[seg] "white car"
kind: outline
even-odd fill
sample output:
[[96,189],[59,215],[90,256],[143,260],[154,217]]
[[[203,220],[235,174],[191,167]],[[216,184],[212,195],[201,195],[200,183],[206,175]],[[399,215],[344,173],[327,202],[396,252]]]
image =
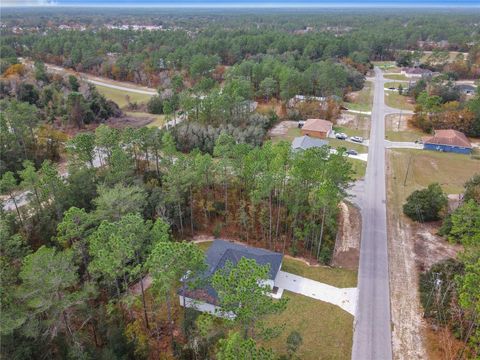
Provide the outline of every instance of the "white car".
[[361,143],[363,142],[363,138],[358,136],[355,136],[351,137],[351,140],[354,142]]
[[336,132],[335,136],[337,139],[344,140],[345,140],[349,137],[344,133],[337,133]]

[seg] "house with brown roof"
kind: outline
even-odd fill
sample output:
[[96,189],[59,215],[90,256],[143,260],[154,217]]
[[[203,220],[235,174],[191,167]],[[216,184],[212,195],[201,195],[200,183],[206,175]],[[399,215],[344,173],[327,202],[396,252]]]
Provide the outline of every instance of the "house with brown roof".
[[333,130],[333,123],[329,121],[321,119],[308,119],[303,126],[301,130],[302,135],[306,135],[312,137],[324,139],[329,137]]
[[472,150],[472,146],[470,142],[466,136],[462,133],[456,130],[450,129],[444,130],[436,130],[433,136],[425,137],[423,138],[424,150],[430,150],[446,152],[452,152],[466,154],[470,154]]

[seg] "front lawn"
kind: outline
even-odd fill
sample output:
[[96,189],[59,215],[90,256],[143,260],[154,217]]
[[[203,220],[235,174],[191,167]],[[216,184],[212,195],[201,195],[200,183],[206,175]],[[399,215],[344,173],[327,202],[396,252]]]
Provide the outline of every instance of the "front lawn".
[[406,110],[410,110],[413,111],[415,106],[408,101],[411,99],[410,97],[398,94],[398,92],[390,91],[392,92],[385,92],[385,101],[386,105],[396,109]]
[[392,175],[390,179],[391,185],[389,188],[391,192],[389,199],[393,200],[394,209],[400,209],[406,198],[415,190],[427,187],[431,183],[438,182],[442,187],[446,193],[459,193],[463,191],[464,183],[475,174],[480,172],[480,160],[474,159],[468,155],[423,150],[403,149],[394,149],[388,150],[388,166]]
[[402,80],[407,81],[409,80],[408,77],[402,74],[388,74],[384,75],[385,80],[386,79],[397,80]]
[[282,270],[294,274],[305,277],[337,287],[343,288],[352,287],[356,287],[357,283],[357,274],[355,271],[339,268],[323,266],[310,266],[306,264],[301,260],[289,257],[285,257],[282,264]]
[[161,127],[164,125],[165,121],[165,115],[149,114],[151,113],[141,112],[136,112],[128,111],[124,113],[128,116],[135,117],[146,118],[155,119],[146,126],[148,127]]
[[366,173],[367,162],[361,160],[349,158],[346,160],[352,164],[352,168],[354,172],[353,178],[356,180],[364,178]]
[[372,107],[373,99],[373,85],[370,81],[366,81],[363,89],[359,91],[348,94],[353,100],[344,103],[345,107],[351,110],[364,111],[371,111]]
[[327,138],[328,142],[331,147],[336,149],[343,148],[341,147],[348,149],[346,150],[352,149],[356,151],[360,154],[361,153],[368,153],[368,147],[364,145],[357,143],[347,142],[347,141],[334,138]]
[[390,114],[385,117],[385,127],[386,131],[385,135],[386,139],[392,141],[407,142],[411,142],[419,140],[423,137],[429,135],[422,131],[409,125],[409,120],[411,119],[411,115]]
[[284,312],[278,315],[272,315],[266,319],[268,326],[280,326],[284,325],[284,329],[281,335],[269,341],[262,343],[263,346],[273,348],[275,352],[279,355],[287,353],[286,341],[289,334],[293,331],[298,331],[301,335],[303,342],[296,354],[298,359],[308,360],[329,359],[350,359],[353,340],[353,323],[354,317],[337,306],[307,297],[286,291],[285,290],[282,297],[290,299]]
[[128,105],[126,95],[128,95],[131,103],[147,103],[151,97],[151,95],[137,93],[124,90],[115,89],[108,87],[100,85],[95,85],[100,94],[104,95],[108,100],[111,100],[118,104],[119,107],[122,108]]
[[373,61],[372,63],[376,66],[378,66],[382,71],[387,72],[400,72],[401,70],[402,69],[396,66],[396,62],[392,61]]

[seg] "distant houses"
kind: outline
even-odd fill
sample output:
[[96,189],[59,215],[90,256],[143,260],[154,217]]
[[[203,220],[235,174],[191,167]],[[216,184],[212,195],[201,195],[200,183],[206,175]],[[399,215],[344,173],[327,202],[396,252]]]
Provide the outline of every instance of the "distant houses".
[[306,135],[312,137],[322,139],[328,138],[332,134],[333,128],[333,123],[329,121],[321,119],[307,119],[301,130],[302,135]]
[[418,67],[409,67],[407,68],[402,68],[401,73],[403,75],[404,75],[409,78],[421,78],[426,77],[433,76],[435,73],[428,69],[426,69]]
[[290,99],[287,104],[287,107],[292,108],[299,103],[303,102],[312,101],[323,102],[327,100],[327,98],[325,97],[308,96],[304,95],[296,95]]
[[202,276],[204,285],[193,290],[187,290],[183,293],[179,292],[180,305],[217,316],[229,318],[234,318],[233,314],[223,312],[219,305],[219,298],[217,293],[211,285],[209,281],[216,271],[223,269],[228,262],[235,266],[242,258],[253,259],[260,265],[269,265],[269,270],[268,279],[261,285],[267,285],[271,290],[270,296],[274,298],[280,298],[284,291],[276,286],[276,279],[282,265],[283,254],[263,249],[252,247],[245,245],[217,239],[212,244],[206,253],[206,261],[208,268]]
[[296,151],[305,150],[312,148],[321,147],[329,144],[328,143],[328,142],[324,140],[316,138],[313,138],[307,135],[303,135],[305,136],[297,137],[295,138],[292,143],[292,150]]
[[466,136],[462,133],[458,131],[451,129],[445,130],[436,130],[433,136],[423,138],[424,148],[426,150],[460,153],[463,154],[470,154],[472,150],[472,146],[470,142]]

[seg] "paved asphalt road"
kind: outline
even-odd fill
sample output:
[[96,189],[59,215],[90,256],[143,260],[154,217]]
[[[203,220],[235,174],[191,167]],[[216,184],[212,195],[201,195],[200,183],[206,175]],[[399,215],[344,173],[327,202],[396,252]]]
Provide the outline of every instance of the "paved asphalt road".
[[362,229],[358,289],[358,299],[354,330],[354,334],[352,360],[392,360],[392,350],[389,281],[386,220],[385,149],[385,124],[384,117],[390,110],[384,103],[384,79],[380,70],[375,68],[374,96],[371,120],[372,121],[366,174],[365,179],[365,189],[362,206]]

